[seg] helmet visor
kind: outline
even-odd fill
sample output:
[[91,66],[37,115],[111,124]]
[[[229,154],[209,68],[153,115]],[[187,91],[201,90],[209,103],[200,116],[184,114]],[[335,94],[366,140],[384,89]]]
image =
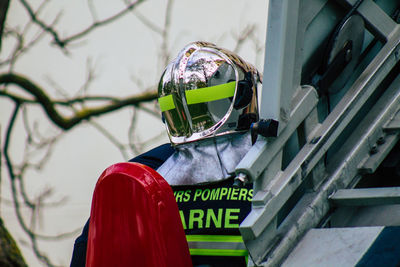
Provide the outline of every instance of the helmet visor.
[[[203,49],[188,55],[184,55],[182,59],[173,66],[174,71],[170,70],[165,72],[161,81],[159,103],[167,124],[169,133],[173,142],[178,143],[197,140],[205,136],[211,135],[227,121],[231,112],[238,112],[233,107],[238,78],[238,72],[236,68],[226,56],[218,51],[210,49]],[[234,129],[237,125],[229,124],[223,127],[231,127]]]

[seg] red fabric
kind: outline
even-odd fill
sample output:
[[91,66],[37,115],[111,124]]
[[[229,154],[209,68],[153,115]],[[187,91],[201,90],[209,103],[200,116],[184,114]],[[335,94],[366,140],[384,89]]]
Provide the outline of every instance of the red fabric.
[[97,182],[93,197],[89,230],[86,263],[86,267],[133,266],[147,267],[158,266],[174,266],[181,267],[192,266],[189,251],[176,202],[172,190],[168,184],[156,171],[142,164],[129,162],[115,164],[105,170]]

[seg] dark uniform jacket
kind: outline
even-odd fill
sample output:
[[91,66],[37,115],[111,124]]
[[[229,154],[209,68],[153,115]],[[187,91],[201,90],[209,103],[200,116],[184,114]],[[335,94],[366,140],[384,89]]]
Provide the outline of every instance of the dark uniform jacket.
[[[252,186],[237,188],[232,187],[233,179],[228,179],[219,182],[201,185],[177,186],[172,187],[179,209],[182,222],[189,244],[194,266],[246,266],[247,252],[241,243],[238,227],[242,220],[246,217],[250,210],[250,201],[252,197]],[[164,144],[134,158],[129,161],[143,164],[157,170],[175,151],[170,144]],[[75,241],[71,263],[71,267],[85,267],[86,253],[89,223],[89,219],[85,225],[81,234]],[[235,245],[237,242],[240,246],[235,250],[228,249],[222,250],[217,246]],[[228,251],[229,254],[221,255],[220,251]],[[206,245],[207,249],[201,247],[202,241]],[[220,244],[218,240],[229,241]],[[194,248],[196,244],[200,244],[199,248]]]

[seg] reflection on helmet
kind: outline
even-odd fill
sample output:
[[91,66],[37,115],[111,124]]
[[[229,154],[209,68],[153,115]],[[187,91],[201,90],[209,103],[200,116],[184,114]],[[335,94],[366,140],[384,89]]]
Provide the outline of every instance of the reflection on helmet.
[[[161,78],[158,91],[160,108],[165,119],[168,134],[172,143],[176,145],[199,140],[210,137],[248,130],[251,123],[258,120],[257,97],[257,83],[260,79],[260,75],[256,69],[231,52],[217,47],[213,43],[195,42],[186,46],[166,68]],[[235,100],[240,102],[235,105]]]

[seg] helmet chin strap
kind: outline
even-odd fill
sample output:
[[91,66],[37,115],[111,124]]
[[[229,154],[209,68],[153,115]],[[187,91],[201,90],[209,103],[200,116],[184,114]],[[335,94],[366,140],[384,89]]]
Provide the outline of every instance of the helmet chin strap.
[[245,75],[244,79],[238,82],[238,86],[237,93],[234,105],[235,110],[241,109],[247,106],[251,101],[253,97],[253,87],[252,76],[251,72],[246,72]]
[[185,185],[214,182],[223,180],[229,178],[234,172],[236,166],[252,146],[250,133],[248,133],[226,135],[209,138],[201,141],[180,145],[176,147],[176,152],[157,170],[167,181],[171,185]]
[[217,145],[216,140],[217,139],[213,138],[215,150],[216,151],[216,155],[217,155],[221,170],[221,177],[225,177],[230,174],[226,168],[225,167],[221,158],[221,156]]

